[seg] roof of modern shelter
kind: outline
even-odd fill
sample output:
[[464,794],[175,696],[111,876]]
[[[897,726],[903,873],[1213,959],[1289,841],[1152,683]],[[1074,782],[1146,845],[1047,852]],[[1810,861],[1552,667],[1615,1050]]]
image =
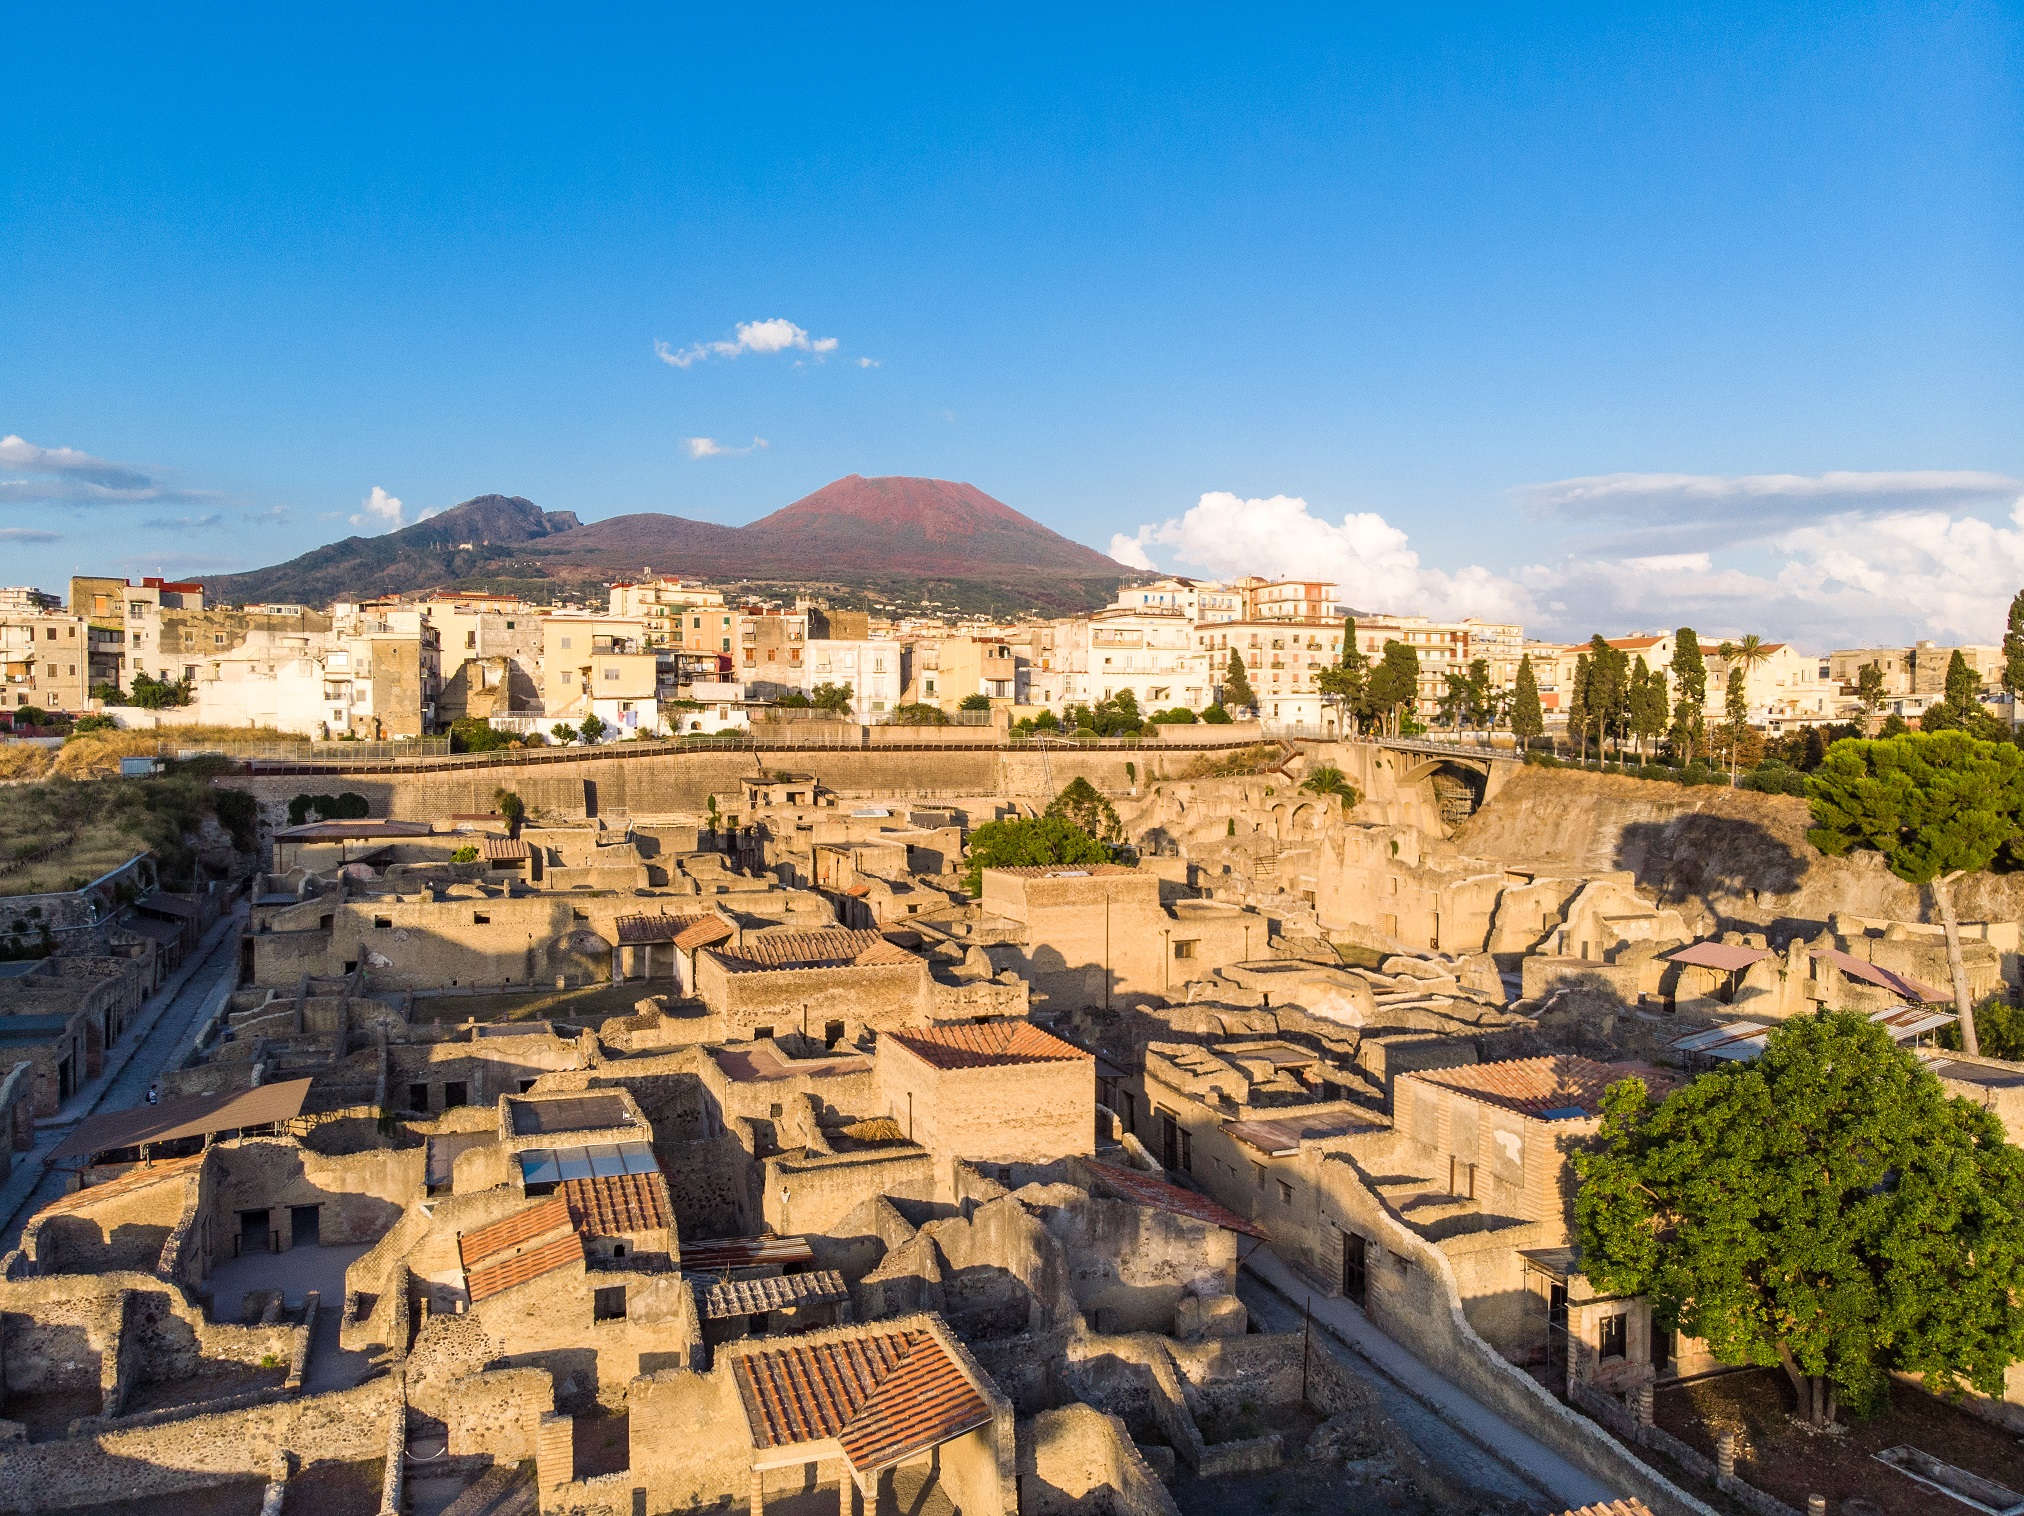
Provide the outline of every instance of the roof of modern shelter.
[[523,861],[531,857],[530,845],[524,839],[486,835],[481,841],[480,848],[484,859],[489,862]]
[[799,1306],[848,1300],[850,1291],[837,1270],[815,1270],[804,1274],[771,1276],[744,1280],[719,1280],[704,1291],[704,1318],[718,1320],[755,1315]]
[[1091,1160],[1088,1165],[1092,1178],[1131,1201],[1263,1240],[1267,1234],[1254,1223],[1205,1196],[1183,1188],[1150,1174],[1099,1160]]
[[51,1160],[250,1127],[288,1120],[300,1114],[313,1080],[304,1078],[224,1094],[187,1097],[105,1113],[86,1120],[50,1154]]
[[861,1473],[885,1468],[990,1422],[992,1408],[963,1369],[931,1332],[919,1329],[867,1328],[863,1333],[742,1354],[733,1359],[734,1373],[755,1447],[763,1449],[834,1440],[852,1465]]
[[713,915],[675,914],[658,913],[621,916],[614,921],[617,940],[623,945],[634,945],[665,942],[676,942],[687,929],[703,922],[719,920]]
[[781,932],[748,937],[739,946],[712,949],[719,962],[731,972],[756,972],[791,969],[915,964],[922,960],[889,942],[876,929],[829,929]]
[[1769,950],[1710,940],[1691,944],[1665,956],[1667,961],[1731,972],[1747,968],[1756,963],[1775,956]]
[[274,835],[276,841],[297,842],[387,838],[409,838],[430,836],[433,830],[431,823],[380,819],[354,819],[321,821],[280,829]]
[[977,1024],[937,1025],[900,1029],[882,1034],[935,1068],[946,1070],[1009,1066],[1046,1062],[1069,1062],[1092,1059],[1092,1054],[1027,1021],[1010,1019]]
[[513,1133],[523,1135],[602,1130],[630,1125],[630,1115],[625,1100],[614,1093],[538,1097],[508,1097]]
[[679,1245],[681,1267],[687,1272],[719,1272],[733,1269],[772,1266],[804,1266],[813,1262],[814,1254],[805,1237],[793,1235],[765,1235],[684,1241]]
[[1349,1114],[1322,1118],[1259,1118],[1225,1121],[1223,1131],[1269,1156],[1289,1156],[1298,1152],[1303,1141],[1345,1136],[1356,1131],[1374,1129],[1372,1124]]
[[1628,1077],[1641,1077],[1656,1095],[1670,1089],[1675,1081],[1652,1066],[1639,1062],[1602,1063],[1576,1055],[1562,1054],[1412,1072],[1400,1076],[1452,1089],[1524,1115],[1549,1119],[1598,1114],[1602,1095],[1609,1086]]
[[1084,865],[1017,865],[986,868],[983,873],[1023,878],[1068,878],[1121,876],[1138,874],[1137,869],[1112,863],[1096,863]]
[[1947,998],[1942,992],[1908,975],[1901,975],[1837,949],[1814,949],[1811,956],[1818,961],[1825,961],[1840,969],[1846,975],[1885,989],[1911,1000],[1932,1003]]

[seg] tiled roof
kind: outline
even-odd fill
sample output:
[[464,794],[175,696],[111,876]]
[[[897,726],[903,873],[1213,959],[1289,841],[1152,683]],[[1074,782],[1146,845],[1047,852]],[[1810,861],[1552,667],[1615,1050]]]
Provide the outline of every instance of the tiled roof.
[[1650,1510],[1640,1499],[1628,1498],[1590,1505],[1565,1511],[1562,1516],[1653,1516]]
[[880,964],[911,964],[920,960],[889,942],[875,929],[838,929],[780,932],[746,938],[739,946],[715,949],[716,955],[728,970],[743,972],[819,967],[831,968]]
[[612,1175],[561,1181],[557,1194],[566,1202],[571,1224],[579,1231],[596,1237],[630,1234],[666,1228],[672,1224],[672,1211],[664,1177],[657,1173]]
[[531,856],[528,842],[517,838],[487,836],[482,839],[480,846],[482,857],[489,862],[525,861]]
[[1026,865],[993,867],[984,871],[1022,878],[1065,878],[1126,875],[1136,873],[1135,869],[1112,863],[1081,865]]
[[720,1272],[736,1269],[766,1266],[804,1266],[813,1262],[813,1253],[806,1239],[800,1236],[765,1235],[684,1241],[680,1246],[680,1263],[684,1272]]
[[793,1307],[848,1299],[848,1289],[839,1271],[819,1270],[807,1273],[742,1280],[722,1280],[710,1286],[704,1296],[704,1316],[712,1320],[752,1315]]
[[1145,1173],[1099,1160],[1089,1160],[1088,1169],[1098,1182],[1131,1201],[1263,1240],[1267,1234],[1254,1223],[1209,1198]]
[[801,1344],[738,1356],[733,1367],[755,1446],[766,1448],[835,1439],[858,1472],[876,1471],[989,1422],[992,1409],[953,1358],[929,1332],[903,1329]]
[[733,927],[722,918],[713,914],[695,920],[693,924],[683,929],[673,940],[678,949],[693,953],[698,948],[722,941],[733,935]]
[[942,1069],[975,1068],[1091,1059],[1092,1055],[1027,1021],[1009,1019],[978,1024],[916,1027],[883,1034],[934,1067]]
[[206,1155],[200,1153],[176,1159],[135,1166],[117,1177],[102,1183],[85,1186],[50,1201],[39,1214],[65,1213],[81,1209],[102,1201],[124,1196],[156,1184],[172,1180],[183,1181],[192,1177]]
[[1604,1089],[1623,1078],[1641,1076],[1656,1095],[1664,1093],[1675,1081],[1648,1065],[1636,1062],[1601,1063],[1576,1055],[1564,1054],[1415,1072],[1402,1076],[1460,1091],[1531,1117],[1564,1110],[1596,1115]]
[[521,1211],[497,1221],[461,1234],[458,1238],[460,1261],[467,1270],[487,1259],[517,1246],[556,1228],[571,1224],[568,1208],[560,1196],[551,1196]]
[[622,916],[615,920],[615,929],[618,942],[623,945],[633,945],[679,941],[683,932],[704,922],[721,920],[713,915],[671,915],[663,913]]
[[581,1263],[585,1255],[581,1237],[573,1230],[522,1252],[499,1256],[474,1269],[467,1269],[467,1290],[470,1301],[475,1302],[574,1263]]

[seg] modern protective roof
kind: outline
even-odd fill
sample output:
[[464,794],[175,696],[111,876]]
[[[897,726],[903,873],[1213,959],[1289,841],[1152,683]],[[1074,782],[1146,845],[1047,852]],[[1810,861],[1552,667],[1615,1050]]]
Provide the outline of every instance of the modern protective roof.
[[1747,968],[1755,963],[1774,956],[1769,950],[1710,940],[1695,943],[1664,956],[1671,962],[1731,972]]
[[299,1116],[312,1081],[304,1078],[224,1094],[184,1097],[107,1113],[86,1120],[50,1154],[52,1160],[89,1155],[108,1150],[271,1124]]
[[1828,962],[1850,977],[1886,989],[1911,1001],[1929,1003],[1941,1001],[1947,998],[1942,992],[1908,975],[1900,975],[1837,949],[1814,949],[1811,955],[1815,960]]
[[1128,1200],[1263,1240],[1267,1234],[1254,1223],[1209,1198],[1146,1173],[1099,1160],[1090,1160],[1086,1166],[1096,1182]]
[[495,1256],[474,1268],[466,1268],[468,1298],[475,1302],[574,1263],[581,1263],[585,1256],[581,1236],[572,1230],[519,1252]]
[[614,923],[618,942],[623,945],[676,942],[685,930],[702,922],[719,920],[713,915],[676,914],[640,914],[618,917]]
[[704,1293],[704,1318],[714,1320],[766,1313],[770,1311],[848,1299],[848,1289],[840,1273],[834,1270],[818,1270],[796,1275],[782,1275],[743,1280],[723,1280],[709,1286]]
[[1599,1112],[1602,1095],[1609,1086],[1627,1077],[1641,1077],[1656,1094],[1670,1089],[1674,1081],[1650,1065],[1637,1062],[1600,1063],[1577,1055],[1563,1054],[1413,1072],[1399,1076],[1452,1089],[1524,1115],[1536,1117],[1593,1116]]
[[717,1272],[756,1267],[805,1267],[814,1261],[813,1251],[804,1236],[763,1235],[686,1241],[680,1244],[680,1265],[685,1272]]
[[659,1169],[647,1141],[635,1141],[560,1148],[531,1148],[522,1150],[518,1155],[524,1184],[559,1183],[566,1180],[630,1174],[658,1173]]
[[864,1330],[865,1332],[817,1342],[796,1343],[734,1357],[734,1374],[755,1446],[760,1449],[835,1440],[859,1473],[877,1471],[991,1421],[992,1408],[963,1369],[932,1334],[922,1329]]
[[1112,863],[1096,863],[1084,865],[1017,865],[986,868],[984,872],[1022,878],[1071,878],[1121,876],[1137,873],[1136,869]]
[[672,1226],[672,1208],[664,1177],[658,1171],[562,1180],[556,1194],[566,1203],[571,1224],[581,1233],[603,1237],[659,1230]]
[[518,1135],[561,1133],[609,1129],[629,1124],[629,1114],[625,1100],[619,1094],[601,1094],[531,1097],[509,1097],[512,1131]]
[[882,1034],[932,1066],[944,1070],[1010,1066],[1046,1062],[1070,1062],[1090,1059],[1094,1056],[1026,1020],[1010,1019],[975,1024],[913,1027]]
[[353,819],[321,821],[280,829],[274,833],[275,841],[300,842],[375,839],[401,839],[432,835],[431,823],[376,819]]
[[1268,1156],[1289,1156],[1297,1152],[1302,1141],[1344,1136],[1352,1132],[1369,1128],[1370,1124],[1348,1116],[1325,1118],[1305,1118],[1251,1119],[1225,1122],[1223,1131]]
[[480,849],[483,858],[489,862],[527,861],[531,854],[530,845],[523,839],[506,837],[486,836],[481,840]]
[[700,948],[726,939],[735,933],[730,923],[715,914],[696,919],[673,939],[676,947],[685,952],[693,952]]
[[781,932],[748,937],[738,946],[712,949],[719,961],[733,973],[809,968],[834,968],[873,965],[900,965],[918,963],[920,959],[887,941],[877,929],[833,929]]

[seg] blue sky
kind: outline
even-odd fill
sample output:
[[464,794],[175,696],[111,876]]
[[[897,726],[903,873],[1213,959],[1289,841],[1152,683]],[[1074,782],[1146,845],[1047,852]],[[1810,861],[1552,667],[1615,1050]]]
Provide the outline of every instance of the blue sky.
[[1568,634],[1665,620],[1815,639],[1996,634],[1986,622],[2024,577],[2024,104],[2024,15],[1976,6],[1482,10],[921,10],[467,11],[244,15],[44,6],[17,17],[0,219],[0,580],[57,583],[76,567],[187,574],[256,564],[496,490],[590,517],[648,509],[740,523],[851,471],[965,478],[1072,537],[1171,569],[1334,572],[1359,605],[1511,614]]

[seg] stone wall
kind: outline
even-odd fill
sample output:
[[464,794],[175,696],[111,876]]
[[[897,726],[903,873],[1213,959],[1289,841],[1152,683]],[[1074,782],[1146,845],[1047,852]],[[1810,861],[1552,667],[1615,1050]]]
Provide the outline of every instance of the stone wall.
[[1086,1405],[1074,1404],[1041,1413],[1019,1427],[1019,1487],[1021,1516],[1178,1516],[1178,1506],[1139,1454],[1122,1421]]

